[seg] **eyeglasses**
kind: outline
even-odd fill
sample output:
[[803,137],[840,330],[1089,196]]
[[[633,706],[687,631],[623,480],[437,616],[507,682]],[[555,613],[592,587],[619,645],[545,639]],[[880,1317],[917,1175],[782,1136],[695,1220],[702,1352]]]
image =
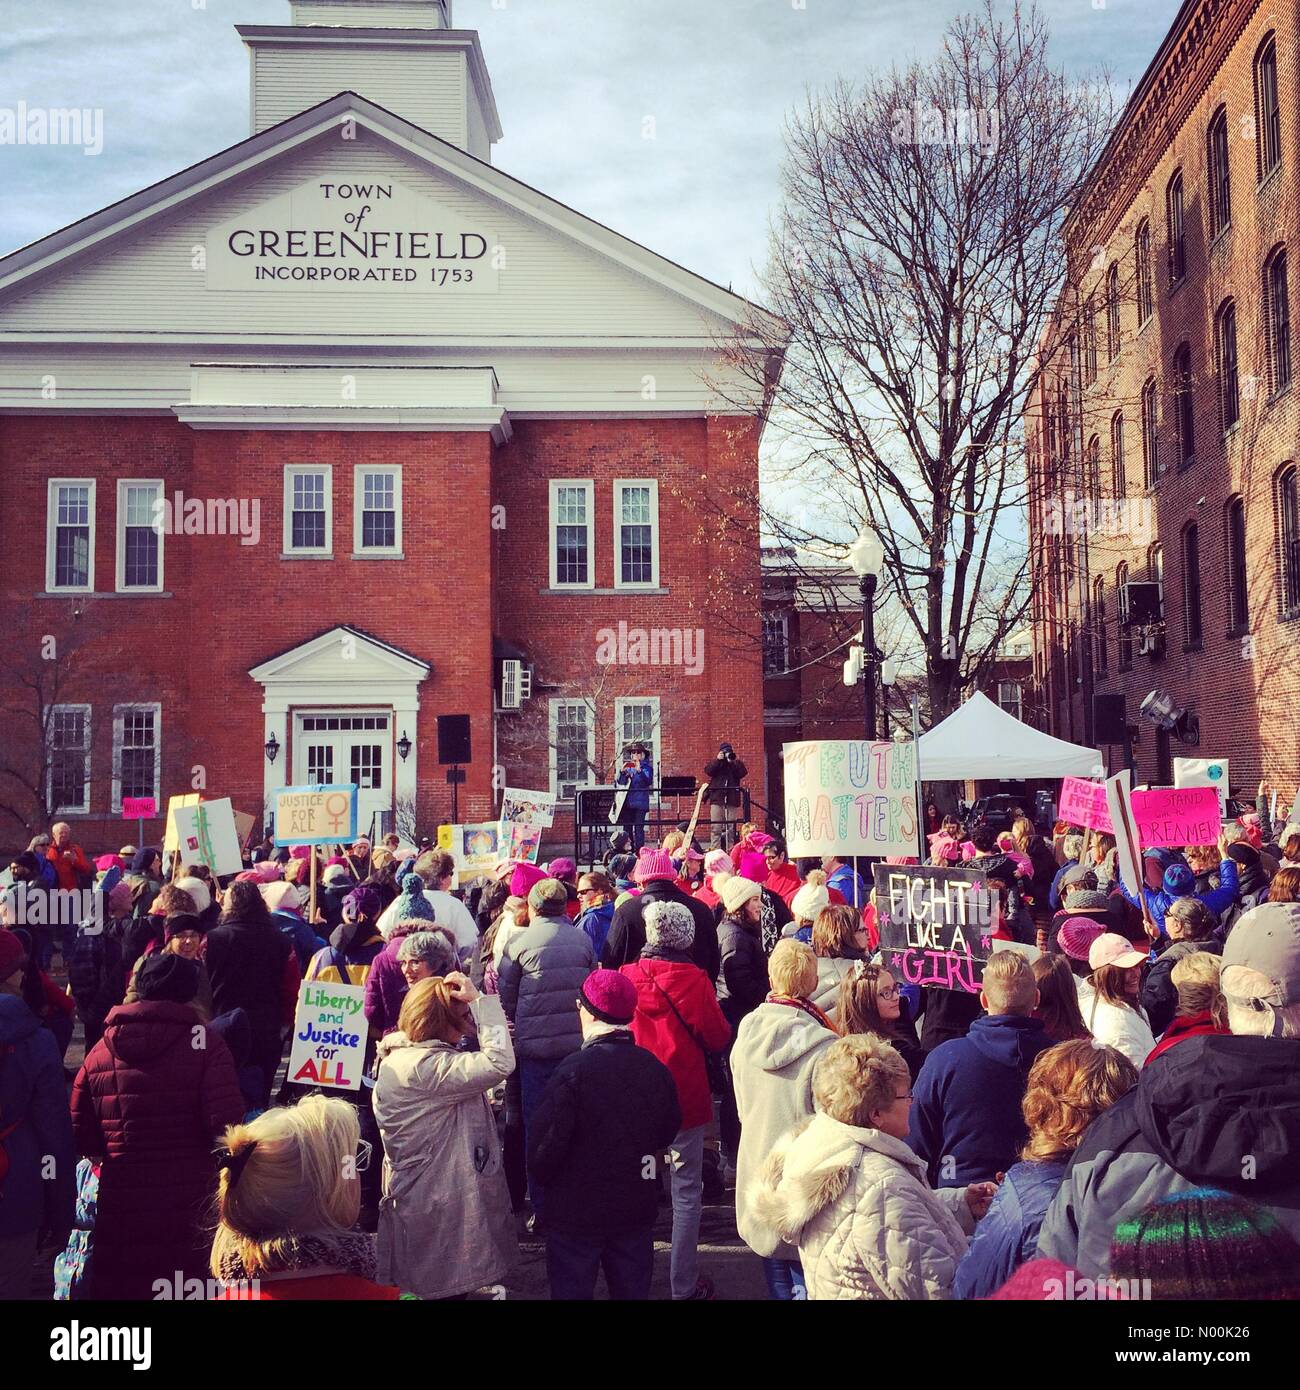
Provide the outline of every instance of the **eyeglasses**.
[[894,1096],[896,1101],[913,1101],[913,1093],[910,1089],[901,1095]]
[[892,985],[878,990],[877,995],[878,999],[888,1001],[898,998],[901,992],[899,986]]
[[577,890],[579,896],[583,897],[600,892],[601,890],[592,886],[584,887],[580,886]]

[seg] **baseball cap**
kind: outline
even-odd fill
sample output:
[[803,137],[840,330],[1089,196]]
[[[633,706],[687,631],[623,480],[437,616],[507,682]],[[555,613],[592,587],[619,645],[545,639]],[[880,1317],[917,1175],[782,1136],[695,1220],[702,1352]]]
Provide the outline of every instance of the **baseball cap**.
[[1105,931],[1092,942],[1088,952],[1088,963],[1092,971],[1109,964],[1122,968],[1128,968],[1142,964],[1147,958],[1146,953],[1134,949],[1127,939],[1115,933]]
[[1261,972],[1272,982],[1273,988],[1267,995],[1238,996],[1225,988],[1223,992],[1230,1001],[1251,1007],[1269,1006],[1277,1010],[1300,1001],[1300,903],[1264,903],[1241,915],[1228,936],[1222,952],[1221,980],[1230,966],[1240,966]]

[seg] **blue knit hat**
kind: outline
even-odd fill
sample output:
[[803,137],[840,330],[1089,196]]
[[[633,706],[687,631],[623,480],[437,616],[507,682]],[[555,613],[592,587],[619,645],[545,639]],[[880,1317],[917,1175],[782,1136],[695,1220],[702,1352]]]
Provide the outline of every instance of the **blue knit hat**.
[[1165,893],[1172,898],[1190,895],[1195,884],[1195,876],[1189,866],[1183,863],[1173,863],[1166,868],[1163,877],[1163,888]]
[[395,906],[395,920],[402,921],[415,918],[427,920],[431,922],[435,920],[435,914],[432,906],[424,895],[424,882],[420,875],[410,872],[403,879],[400,893]]

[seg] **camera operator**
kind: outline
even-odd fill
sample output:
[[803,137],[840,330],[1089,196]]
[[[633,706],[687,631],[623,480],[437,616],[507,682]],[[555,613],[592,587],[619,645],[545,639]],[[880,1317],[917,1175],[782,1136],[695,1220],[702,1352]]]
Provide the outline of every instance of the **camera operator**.
[[710,807],[710,818],[713,835],[710,848],[729,849],[733,842],[743,800],[740,784],[748,774],[744,763],[737,759],[732,745],[725,742],[719,746],[718,756],[705,766],[704,771],[709,780],[707,797]]

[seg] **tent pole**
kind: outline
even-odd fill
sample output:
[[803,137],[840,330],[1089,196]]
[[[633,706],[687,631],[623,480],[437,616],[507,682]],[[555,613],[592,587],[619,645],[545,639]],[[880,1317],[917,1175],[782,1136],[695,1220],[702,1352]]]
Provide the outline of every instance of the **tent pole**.
[[918,698],[914,692],[911,699],[911,711],[914,754],[914,768],[915,772],[918,828],[919,858],[921,865],[926,862],[926,846],[924,804],[919,741],[919,709]]

